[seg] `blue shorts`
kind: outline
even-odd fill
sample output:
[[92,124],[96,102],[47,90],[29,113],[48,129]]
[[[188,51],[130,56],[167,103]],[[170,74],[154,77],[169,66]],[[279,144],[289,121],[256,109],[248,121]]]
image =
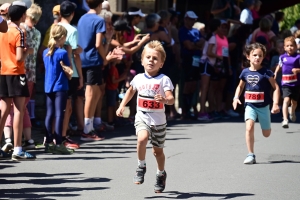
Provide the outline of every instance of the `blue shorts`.
[[257,118],[260,124],[262,130],[267,130],[271,129],[271,115],[269,107],[269,105],[264,107],[259,108],[253,107],[247,105],[245,109],[245,121],[247,121],[249,119],[253,120],[255,122]]

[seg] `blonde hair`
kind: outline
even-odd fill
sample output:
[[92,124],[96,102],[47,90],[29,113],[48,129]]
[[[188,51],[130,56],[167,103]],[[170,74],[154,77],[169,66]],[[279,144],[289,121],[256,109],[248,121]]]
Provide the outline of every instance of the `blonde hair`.
[[293,36],[291,36],[284,39],[284,44],[285,46],[287,42],[291,42],[295,45],[297,45],[295,39],[295,37]]
[[108,18],[109,19],[111,19],[113,15],[113,13],[109,11],[102,9],[99,15],[100,17],[104,18],[104,20]]
[[42,10],[41,7],[36,4],[32,4],[30,8],[28,10],[27,8],[26,15],[28,17],[35,22],[38,22],[42,14]]
[[150,41],[150,42],[146,44],[142,52],[141,57],[143,60],[144,56],[146,47],[147,48],[152,49],[159,52],[162,60],[162,62],[164,62],[166,58],[166,54],[164,49],[161,43],[162,42],[160,42],[156,40],[152,41]]
[[67,31],[62,25],[54,24],[51,28],[49,41],[48,44],[49,51],[48,52],[46,55],[47,56],[52,56],[54,52],[55,47],[58,41],[64,37],[68,36],[67,35]]
[[295,38],[300,38],[300,30],[297,30],[294,35]]

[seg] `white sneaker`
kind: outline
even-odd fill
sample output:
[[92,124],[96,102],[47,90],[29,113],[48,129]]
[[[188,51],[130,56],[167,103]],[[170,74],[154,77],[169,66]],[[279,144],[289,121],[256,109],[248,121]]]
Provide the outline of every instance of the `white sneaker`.
[[4,143],[6,144],[2,147],[2,151],[6,152],[4,153],[9,153],[9,151],[13,149],[13,147],[12,143]]
[[283,120],[282,123],[282,127],[285,128],[289,128],[289,125],[288,120]]
[[290,107],[288,107],[288,111],[290,120],[293,122],[297,121],[296,120],[296,116],[295,111],[293,114],[292,112],[292,108]]
[[244,161],[244,164],[255,164],[256,162],[255,155],[253,153],[249,153]]
[[232,109],[228,109],[230,110],[226,111],[227,114],[232,117],[239,117],[240,116],[239,113],[234,112]]

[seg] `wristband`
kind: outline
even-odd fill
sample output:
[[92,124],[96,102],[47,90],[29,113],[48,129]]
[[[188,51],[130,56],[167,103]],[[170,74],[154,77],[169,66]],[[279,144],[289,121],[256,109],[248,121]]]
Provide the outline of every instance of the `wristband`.
[[238,99],[240,98],[236,96],[233,98],[233,100]]

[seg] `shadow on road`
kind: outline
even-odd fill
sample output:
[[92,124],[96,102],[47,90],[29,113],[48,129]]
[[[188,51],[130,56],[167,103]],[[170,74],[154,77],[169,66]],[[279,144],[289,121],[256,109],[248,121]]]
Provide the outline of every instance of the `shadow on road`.
[[277,164],[292,163],[300,163],[300,161],[286,160],[282,160],[280,161],[276,161],[262,162],[258,162],[255,164]]
[[[64,197],[73,197],[80,196],[80,194],[75,194],[80,192],[86,190],[90,191],[95,190],[100,190],[109,189],[109,187],[86,187],[88,188],[80,187],[74,187],[75,184],[87,183],[90,185],[96,185],[98,183],[108,182],[112,180],[108,178],[91,178],[81,177],[82,173],[65,173],[57,174],[35,173],[18,173],[14,174],[0,174],[0,183],[7,185],[12,185],[16,187],[20,187],[20,184],[25,184],[36,185],[37,187],[28,188],[24,187],[25,188],[11,189],[0,189],[0,198],[19,199],[56,199]],[[72,184],[73,187],[61,187],[60,184]],[[15,180],[14,178],[19,178],[19,180]],[[50,178],[54,176],[56,178]],[[25,178],[21,180],[20,178]],[[19,184],[19,186],[16,185]],[[50,185],[50,187],[47,186]]]
[[[248,193],[230,193],[226,194],[208,193],[195,192],[187,193],[175,191],[171,191],[169,192],[164,192],[164,194],[167,194],[171,196],[158,196],[146,197],[144,198],[147,199],[164,199],[162,198],[171,199],[187,199],[197,197],[203,198],[208,197],[220,197],[223,199],[231,199],[239,197],[250,196],[254,196],[254,194]],[[174,195],[172,196],[170,195]]]

